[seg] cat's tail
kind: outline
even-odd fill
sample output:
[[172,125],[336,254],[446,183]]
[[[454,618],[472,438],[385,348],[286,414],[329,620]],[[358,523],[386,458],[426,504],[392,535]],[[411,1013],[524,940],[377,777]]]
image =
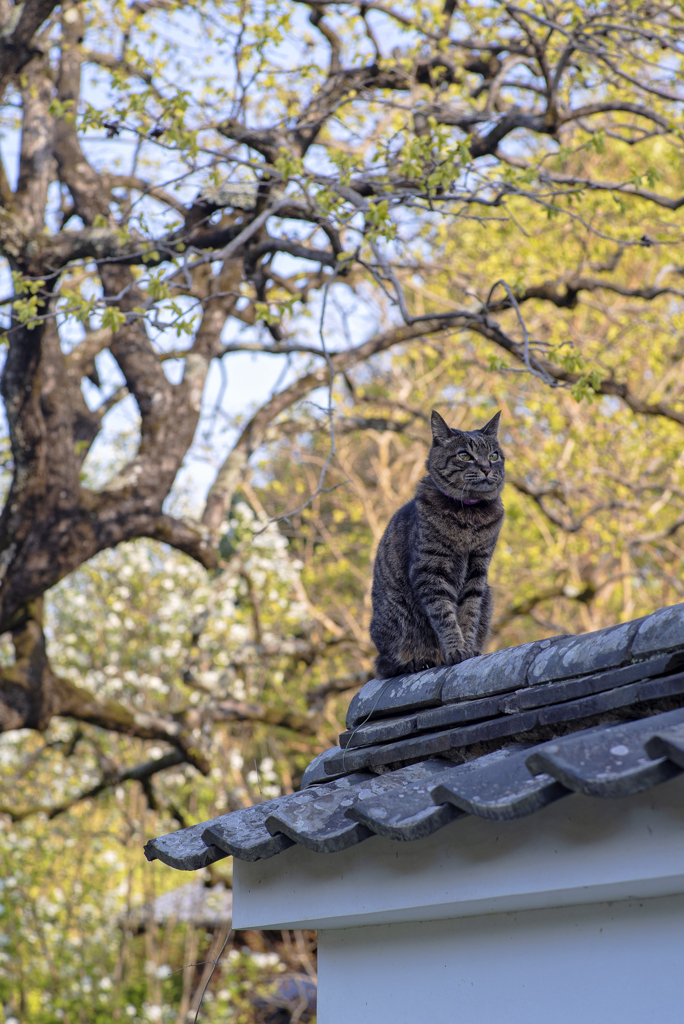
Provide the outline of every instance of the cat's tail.
[[384,655],[379,655],[375,661],[375,670],[377,678],[391,678],[403,675],[416,673],[424,670],[433,668],[443,664],[443,660],[436,660],[423,657],[415,659],[407,663],[400,663]]
[[393,659],[382,654],[379,654],[375,661],[375,672],[377,678],[392,678],[406,673],[406,668],[400,665]]

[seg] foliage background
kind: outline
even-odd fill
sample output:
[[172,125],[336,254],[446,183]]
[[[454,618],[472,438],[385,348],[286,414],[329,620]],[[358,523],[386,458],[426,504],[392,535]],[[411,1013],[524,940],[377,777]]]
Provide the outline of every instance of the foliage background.
[[[221,932],[149,924],[139,935],[131,922],[157,895],[186,881],[159,863],[144,863],[140,848],[154,835],[295,789],[309,759],[336,741],[352,692],[373,674],[369,637],[371,561],[385,525],[422,476],[433,406],[455,426],[474,428],[502,408],[502,439],[507,454],[506,521],[491,570],[496,606],[491,650],[558,633],[598,629],[683,599],[684,462],[682,452],[684,331],[680,213],[647,197],[654,188],[671,203],[684,194],[679,104],[656,98],[654,110],[675,127],[659,134],[639,116],[579,123],[554,138],[518,134],[505,160],[480,163],[471,186],[484,202],[441,217],[429,203],[371,203],[364,228],[327,187],[316,194],[361,260],[380,242],[393,257],[407,303],[415,314],[435,317],[455,307],[480,310],[494,282],[504,279],[514,291],[537,356],[558,370],[555,388],[469,324],[445,325],[337,374],[329,396],[321,388],[279,413],[264,432],[221,523],[219,555],[211,571],[169,546],[142,538],[99,553],[47,591],[45,632],[52,669],[106,702],[119,702],[142,716],[181,718],[206,763],[204,773],[159,741],[124,735],[69,717],[55,717],[45,732],[21,728],[0,735],[0,998],[6,1023],[183,1021],[203,981],[203,968],[171,973],[216,951]],[[163,141],[144,150],[138,169],[159,182],[191,167],[176,196],[177,206],[205,179],[217,187],[223,173],[203,157],[219,136],[214,123],[240,95],[256,119],[295,117],[304,87],[320,70],[322,49],[297,4],[161,4],[166,20],[147,20],[122,61],[93,60],[84,89],[78,129],[97,153],[94,164],[118,171],[125,163],[120,132],[146,139],[163,124]],[[398,167],[407,180],[429,180],[428,195],[463,179],[465,133],[431,121],[413,131],[411,105],[428,101],[427,85],[414,82],[407,107],[377,100],[332,119],[307,167],[287,150],[278,156],[281,182],[303,194],[321,169],[347,183],[359,168]],[[231,336],[277,359],[283,385],[321,365],[303,346],[316,339],[322,307],[323,264],[300,271],[293,258],[269,279],[268,295],[240,279]],[[235,936],[206,996],[205,1019],[251,1024],[268,1012],[256,1001],[285,971],[314,975],[314,936]],[[214,379],[191,450],[166,507],[197,524],[201,498],[248,417],[220,404],[221,383]],[[389,331],[400,322],[386,282],[357,262],[326,291],[325,337],[340,351],[374,328]],[[173,329],[152,331],[170,378],[180,373],[192,304],[214,284],[202,278],[187,294],[163,289],[153,268],[141,268],[136,281],[152,301],[147,314],[173,314]],[[139,420],[130,396],[106,415],[102,437],[84,463],[82,481],[94,488],[126,467],[138,441]],[[65,352],[83,340],[73,320],[117,330],[117,310],[103,305],[92,265],[82,277],[65,275],[59,299],[76,310],[60,324]],[[127,32],[133,14],[122,4],[85,3],[89,46],[111,56],[110,34]],[[352,65],[372,56],[373,36],[364,20],[336,7],[334,21]],[[174,210],[129,187],[120,202],[140,203],[125,224],[168,226]],[[488,39],[500,30],[504,6],[468,4],[462,19]],[[475,73],[434,85],[444,102],[475,103],[480,80]],[[507,335],[521,337],[517,309],[497,298],[490,304]],[[322,490],[302,510],[270,523],[314,494],[331,449],[329,398],[334,408],[335,450]],[[407,2],[396,7],[431,29],[443,6]],[[221,78],[221,48],[245,29],[239,61]],[[98,397],[117,395],[121,382],[103,353]],[[551,12],[565,22],[598,16],[591,5],[568,3]],[[54,189],[47,216],[56,237],[69,212]],[[5,139],[17,142],[17,95],[3,110]],[[27,321],[40,311],[30,287],[14,310]],[[228,859],[205,873],[207,883],[231,885]],[[406,60],[420,57],[426,38],[408,32]],[[140,779],[126,773],[169,756],[169,764]],[[593,88],[583,65],[567,96]],[[613,189],[575,187],[581,179],[619,182]],[[7,634],[0,650],[3,668],[15,659]],[[236,164],[245,181],[254,168],[254,153]],[[537,170],[567,181],[561,195]],[[605,94],[616,95],[625,84],[608,76]],[[529,4],[534,17],[549,16],[550,4]],[[216,210],[214,225],[241,217]],[[519,84],[500,93],[518,101]],[[395,24],[390,42],[407,43]],[[637,53],[627,70],[647,66]],[[508,200],[493,204],[491,188]]]

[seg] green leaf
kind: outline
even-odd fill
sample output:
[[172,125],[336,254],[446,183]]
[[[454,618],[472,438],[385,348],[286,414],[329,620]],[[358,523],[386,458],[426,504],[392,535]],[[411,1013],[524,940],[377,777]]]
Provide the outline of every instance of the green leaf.
[[127,316],[116,306],[111,305],[106,307],[102,315],[101,326],[110,328],[115,333],[127,320]]

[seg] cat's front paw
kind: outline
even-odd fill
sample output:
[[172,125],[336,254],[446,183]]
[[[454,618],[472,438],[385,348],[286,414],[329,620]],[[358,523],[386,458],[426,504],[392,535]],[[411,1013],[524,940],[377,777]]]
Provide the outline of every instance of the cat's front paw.
[[468,660],[479,655],[481,653],[471,648],[462,648],[458,649],[455,649],[448,653],[446,657],[446,664],[456,665],[461,663],[463,661]]

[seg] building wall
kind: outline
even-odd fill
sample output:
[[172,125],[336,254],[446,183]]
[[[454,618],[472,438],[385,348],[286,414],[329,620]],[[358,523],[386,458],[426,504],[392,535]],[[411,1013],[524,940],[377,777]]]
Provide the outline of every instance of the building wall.
[[644,1024],[684,1020],[684,775],[633,797],[612,800],[573,795],[521,820],[496,822],[467,817],[416,843],[402,843],[376,837],[338,854],[320,854],[295,846],[268,861],[234,863],[234,926],[319,928],[319,1024]]
[[319,995],[318,1024],[634,1024],[660,1020],[679,1021],[684,1013],[684,895],[650,899],[546,909],[454,919],[324,930],[319,931]]
[[377,836],[338,854],[315,853],[295,845],[272,859],[250,863],[234,860],[233,922],[239,928],[341,928],[404,921],[463,917],[558,906],[684,893],[684,773],[669,782],[635,796],[611,800],[572,795],[526,818],[497,822],[470,817],[457,820],[431,836],[415,842],[399,842]]

